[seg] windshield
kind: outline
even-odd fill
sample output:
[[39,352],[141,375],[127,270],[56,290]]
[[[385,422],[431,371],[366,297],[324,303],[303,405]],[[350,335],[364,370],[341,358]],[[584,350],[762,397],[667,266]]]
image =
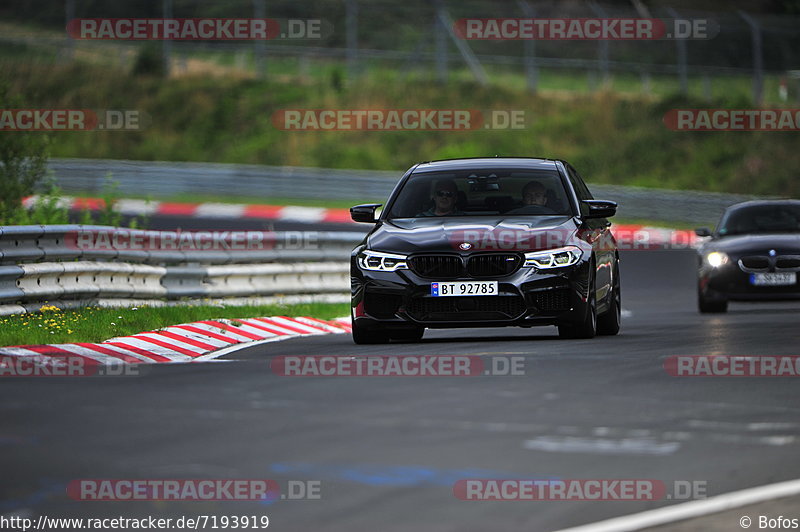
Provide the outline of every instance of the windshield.
[[760,233],[800,233],[800,205],[786,204],[769,204],[742,208],[734,210],[724,218],[718,231],[720,236]]
[[529,215],[539,216],[572,215],[571,206],[560,175],[555,171],[509,170],[495,170],[490,169],[452,172],[441,172],[412,175],[403,187],[391,207],[388,218],[405,218],[465,216]]

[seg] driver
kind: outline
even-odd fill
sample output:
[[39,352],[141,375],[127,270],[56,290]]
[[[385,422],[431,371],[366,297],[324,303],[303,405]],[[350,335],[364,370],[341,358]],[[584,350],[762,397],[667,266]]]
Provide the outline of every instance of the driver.
[[547,202],[547,189],[540,181],[530,181],[523,189],[522,194],[523,206],[537,205],[540,206],[546,206]]
[[418,214],[417,217],[456,215],[463,215],[464,213],[457,209],[456,205],[458,198],[458,189],[456,183],[450,179],[439,180],[435,183],[433,196],[434,206],[427,210]]

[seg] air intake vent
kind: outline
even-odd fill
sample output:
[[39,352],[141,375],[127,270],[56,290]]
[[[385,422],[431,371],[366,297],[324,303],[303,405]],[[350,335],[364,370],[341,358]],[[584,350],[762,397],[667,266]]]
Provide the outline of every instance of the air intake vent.
[[522,261],[520,256],[515,254],[495,254],[483,254],[470,257],[467,264],[467,269],[469,274],[474,277],[492,277],[509,275],[515,272],[519,267]]

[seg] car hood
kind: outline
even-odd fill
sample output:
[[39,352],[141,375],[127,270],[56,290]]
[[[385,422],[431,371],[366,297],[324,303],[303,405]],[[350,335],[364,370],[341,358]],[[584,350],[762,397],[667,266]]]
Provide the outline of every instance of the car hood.
[[[382,223],[368,238],[367,243],[369,249],[380,251],[404,253],[425,252],[450,252],[469,253],[477,251],[524,250],[561,247],[574,239],[578,225],[573,217],[568,216],[520,217],[486,217],[453,217],[443,218],[433,217],[396,219]],[[472,243],[472,247],[465,249],[459,247],[464,241]],[[530,248],[531,242],[547,244]]]
[[800,254],[800,233],[785,233],[779,234],[741,235],[723,237],[710,241],[701,249],[705,252],[715,250],[738,256],[751,254],[756,255],[767,255],[770,250],[775,250],[776,254]]

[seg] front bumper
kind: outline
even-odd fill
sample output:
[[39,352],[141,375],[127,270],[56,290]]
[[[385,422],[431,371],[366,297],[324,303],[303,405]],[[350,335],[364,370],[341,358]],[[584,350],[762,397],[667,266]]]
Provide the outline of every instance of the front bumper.
[[[396,328],[400,329],[412,326],[432,328],[519,326],[550,325],[567,322],[579,322],[585,317],[590,277],[589,262],[583,260],[572,266],[549,270],[538,271],[534,268],[521,267],[514,273],[505,277],[481,278],[463,277],[452,279],[424,278],[407,269],[390,272],[362,270],[353,257],[351,264],[351,303],[353,319],[366,327]],[[498,294],[491,296],[471,296],[437,297],[431,296],[431,283],[444,280],[473,281],[498,280]]]
[[797,273],[797,281],[794,285],[774,286],[757,286],[752,284],[750,280],[750,273],[743,271],[739,266],[736,260],[731,260],[726,264],[717,268],[712,268],[706,265],[701,264],[698,277],[698,288],[703,297],[709,300],[758,301],[794,300],[800,299],[800,273]]

